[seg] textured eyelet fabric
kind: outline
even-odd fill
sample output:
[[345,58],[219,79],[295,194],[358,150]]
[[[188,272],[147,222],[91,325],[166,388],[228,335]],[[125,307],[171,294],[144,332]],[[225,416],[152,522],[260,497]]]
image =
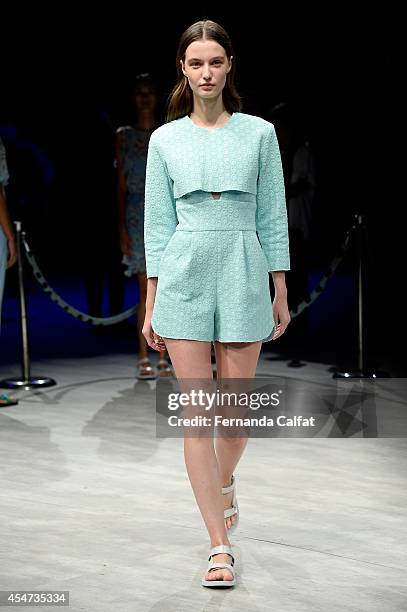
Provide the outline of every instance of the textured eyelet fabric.
[[198,128],[187,116],[159,127],[150,138],[146,173],[144,230],[147,277],[158,277],[152,320],[153,331],[164,337],[227,342],[269,341],[274,328],[269,282],[269,271],[290,269],[288,242],[287,217],[281,161],[274,126],[261,118],[235,112],[224,127],[216,129]]
[[[220,200],[216,200],[208,192],[202,201],[202,191],[195,202],[187,204],[188,210],[183,209],[180,223],[169,241],[160,261],[156,294],[152,319],[152,328],[161,336],[209,341],[218,340],[222,342],[250,342],[270,339],[274,326],[269,283],[268,264],[258,239],[252,218],[256,209],[241,205],[248,202],[235,201],[230,193],[222,192]],[[252,194],[245,194],[245,198],[252,198]],[[233,205],[236,209],[231,217]],[[247,229],[239,229],[244,224]]]

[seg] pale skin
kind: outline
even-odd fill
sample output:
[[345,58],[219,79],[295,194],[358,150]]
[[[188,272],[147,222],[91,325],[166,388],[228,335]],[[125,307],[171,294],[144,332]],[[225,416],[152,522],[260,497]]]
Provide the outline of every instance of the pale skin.
[[[196,500],[209,534],[211,547],[221,544],[230,544],[227,531],[236,520],[236,514],[224,520],[223,509],[231,506],[232,494],[222,495],[221,488],[228,485],[246,446],[248,438],[229,438],[217,436],[214,441],[211,437],[197,438],[184,436],[184,454],[187,471]],[[187,78],[193,94],[193,110],[189,116],[197,126],[215,129],[225,124],[231,116],[224,107],[222,93],[233,57],[227,58],[224,48],[213,40],[199,40],[190,44],[181,63],[183,73]],[[149,346],[158,351],[165,345],[169,353],[177,378],[213,378],[211,359],[211,342],[169,338],[158,336],[152,328],[151,323],[158,277],[147,278],[146,315],[142,332]],[[218,378],[251,378],[255,375],[262,342],[241,343],[237,342],[222,343],[215,340],[214,345]],[[274,340],[284,333],[290,321],[284,271],[276,271],[272,273],[275,290],[273,313],[275,323]],[[232,573],[226,568],[212,571],[205,576],[205,580],[232,580]],[[216,554],[214,560],[221,563],[230,563],[230,556],[226,554]],[[214,84],[210,89],[201,86],[205,83]],[[219,199],[220,193],[211,193],[214,199]]]

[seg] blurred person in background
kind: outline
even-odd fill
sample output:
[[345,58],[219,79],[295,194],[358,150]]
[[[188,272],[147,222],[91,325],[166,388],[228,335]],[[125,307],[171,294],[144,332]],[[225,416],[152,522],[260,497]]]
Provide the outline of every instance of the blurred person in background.
[[157,93],[153,78],[147,73],[140,73],[136,78],[131,94],[131,99],[135,120],[133,124],[119,127],[116,134],[116,161],[118,176],[118,194],[120,237],[120,243],[123,256],[123,262],[127,267],[125,275],[131,277],[136,275],[139,286],[139,302],[137,310],[137,322],[139,349],[139,356],[137,364],[137,379],[149,379],[172,376],[173,372],[167,358],[166,348],[160,351],[157,367],[158,371],[152,366],[148,354],[148,346],[142,331],[145,314],[145,307],[147,288],[146,268],[144,242],[144,198],[146,165],[148,145],[151,134],[158,126],[155,116],[157,101]]
[[[5,271],[17,262],[17,253],[15,240],[12,225],[8,211],[6,201],[5,187],[8,183],[9,175],[4,144],[0,136],[0,332],[1,330],[1,318],[2,304],[5,280]],[[15,405],[19,402],[5,393],[0,393],[0,406],[6,406]]]

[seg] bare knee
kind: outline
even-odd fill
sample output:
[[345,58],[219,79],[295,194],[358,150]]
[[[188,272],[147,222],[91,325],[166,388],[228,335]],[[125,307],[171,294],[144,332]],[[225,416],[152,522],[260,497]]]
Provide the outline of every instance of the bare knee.
[[247,442],[247,436],[244,436],[242,432],[241,437],[234,436],[234,437],[227,436],[227,434],[231,432],[225,432],[225,435],[219,435],[217,440],[222,442],[221,443],[226,445],[230,448],[239,448]]
[[192,452],[198,452],[198,453],[207,451],[208,452],[212,452],[214,447],[213,444],[213,438],[207,435],[200,436],[184,436],[184,448]]

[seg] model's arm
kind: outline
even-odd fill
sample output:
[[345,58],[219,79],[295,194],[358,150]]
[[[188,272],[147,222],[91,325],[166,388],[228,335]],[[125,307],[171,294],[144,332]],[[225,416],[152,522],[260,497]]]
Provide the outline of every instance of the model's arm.
[[285,198],[284,179],[280,152],[274,126],[270,125],[269,129],[264,136],[261,144],[257,190],[256,226],[260,241],[268,263],[268,269],[272,274],[275,291],[275,295],[273,303],[273,312],[276,328],[273,339],[279,337],[285,330],[290,320],[287,301],[287,292],[285,280],[285,271],[290,269],[290,261],[288,233],[287,211]]
[[147,278],[158,277],[160,260],[167,245],[176,228],[178,222],[177,218],[175,202],[173,194],[173,182],[169,176],[165,162],[152,134],[149,144],[146,168],[145,187],[145,203],[144,236]]
[[149,318],[150,322],[154,306],[158,279],[157,277],[148,278],[147,283],[146,308],[146,315],[149,314]]
[[290,270],[290,261],[288,235],[287,211],[285,197],[284,179],[280,152],[274,127],[270,123],[270,128],[264,136],[261,144],[257,188],[256,226],[261,244],[267,259],[269,272]]
[[157,350],[164,348],[156,343],[156,335],[151,326],[151,322],[158,280],[160,260],[165,249],[171,237],[176,230],[176,226],[178,222],[174,197],[172,181],[169,176],[165,162],[152,134],[149,143],[146,168],[145,189],[144,237],[147,279],[146,316],[143,328],[143,334],[151,347]]
[[285,278],[285,272],[283,271],[273,271],[271,272],[272,276],[275,290],[275,295],[277,296],[281,296],[287,298],[287,292]]
[[9,214],[7,209],[5,192],[3,184],[0,184],[0,226],[3,230],[6,235],[9,255],[8,257],[7,268],[11,267],[16,261],[17,257],[15,241],[13,232],[12,225]]
[[116,133],[115,149],[115,153],[117,172],[118,182],[117,180],[118,190],[117,196],[118,208],[120,243],[122,254],[130,256],[131,254],[131,243],[126,224],[126,180],[123,169],[123,158],[122,154],[123,138],[122,132],[119,129]]

